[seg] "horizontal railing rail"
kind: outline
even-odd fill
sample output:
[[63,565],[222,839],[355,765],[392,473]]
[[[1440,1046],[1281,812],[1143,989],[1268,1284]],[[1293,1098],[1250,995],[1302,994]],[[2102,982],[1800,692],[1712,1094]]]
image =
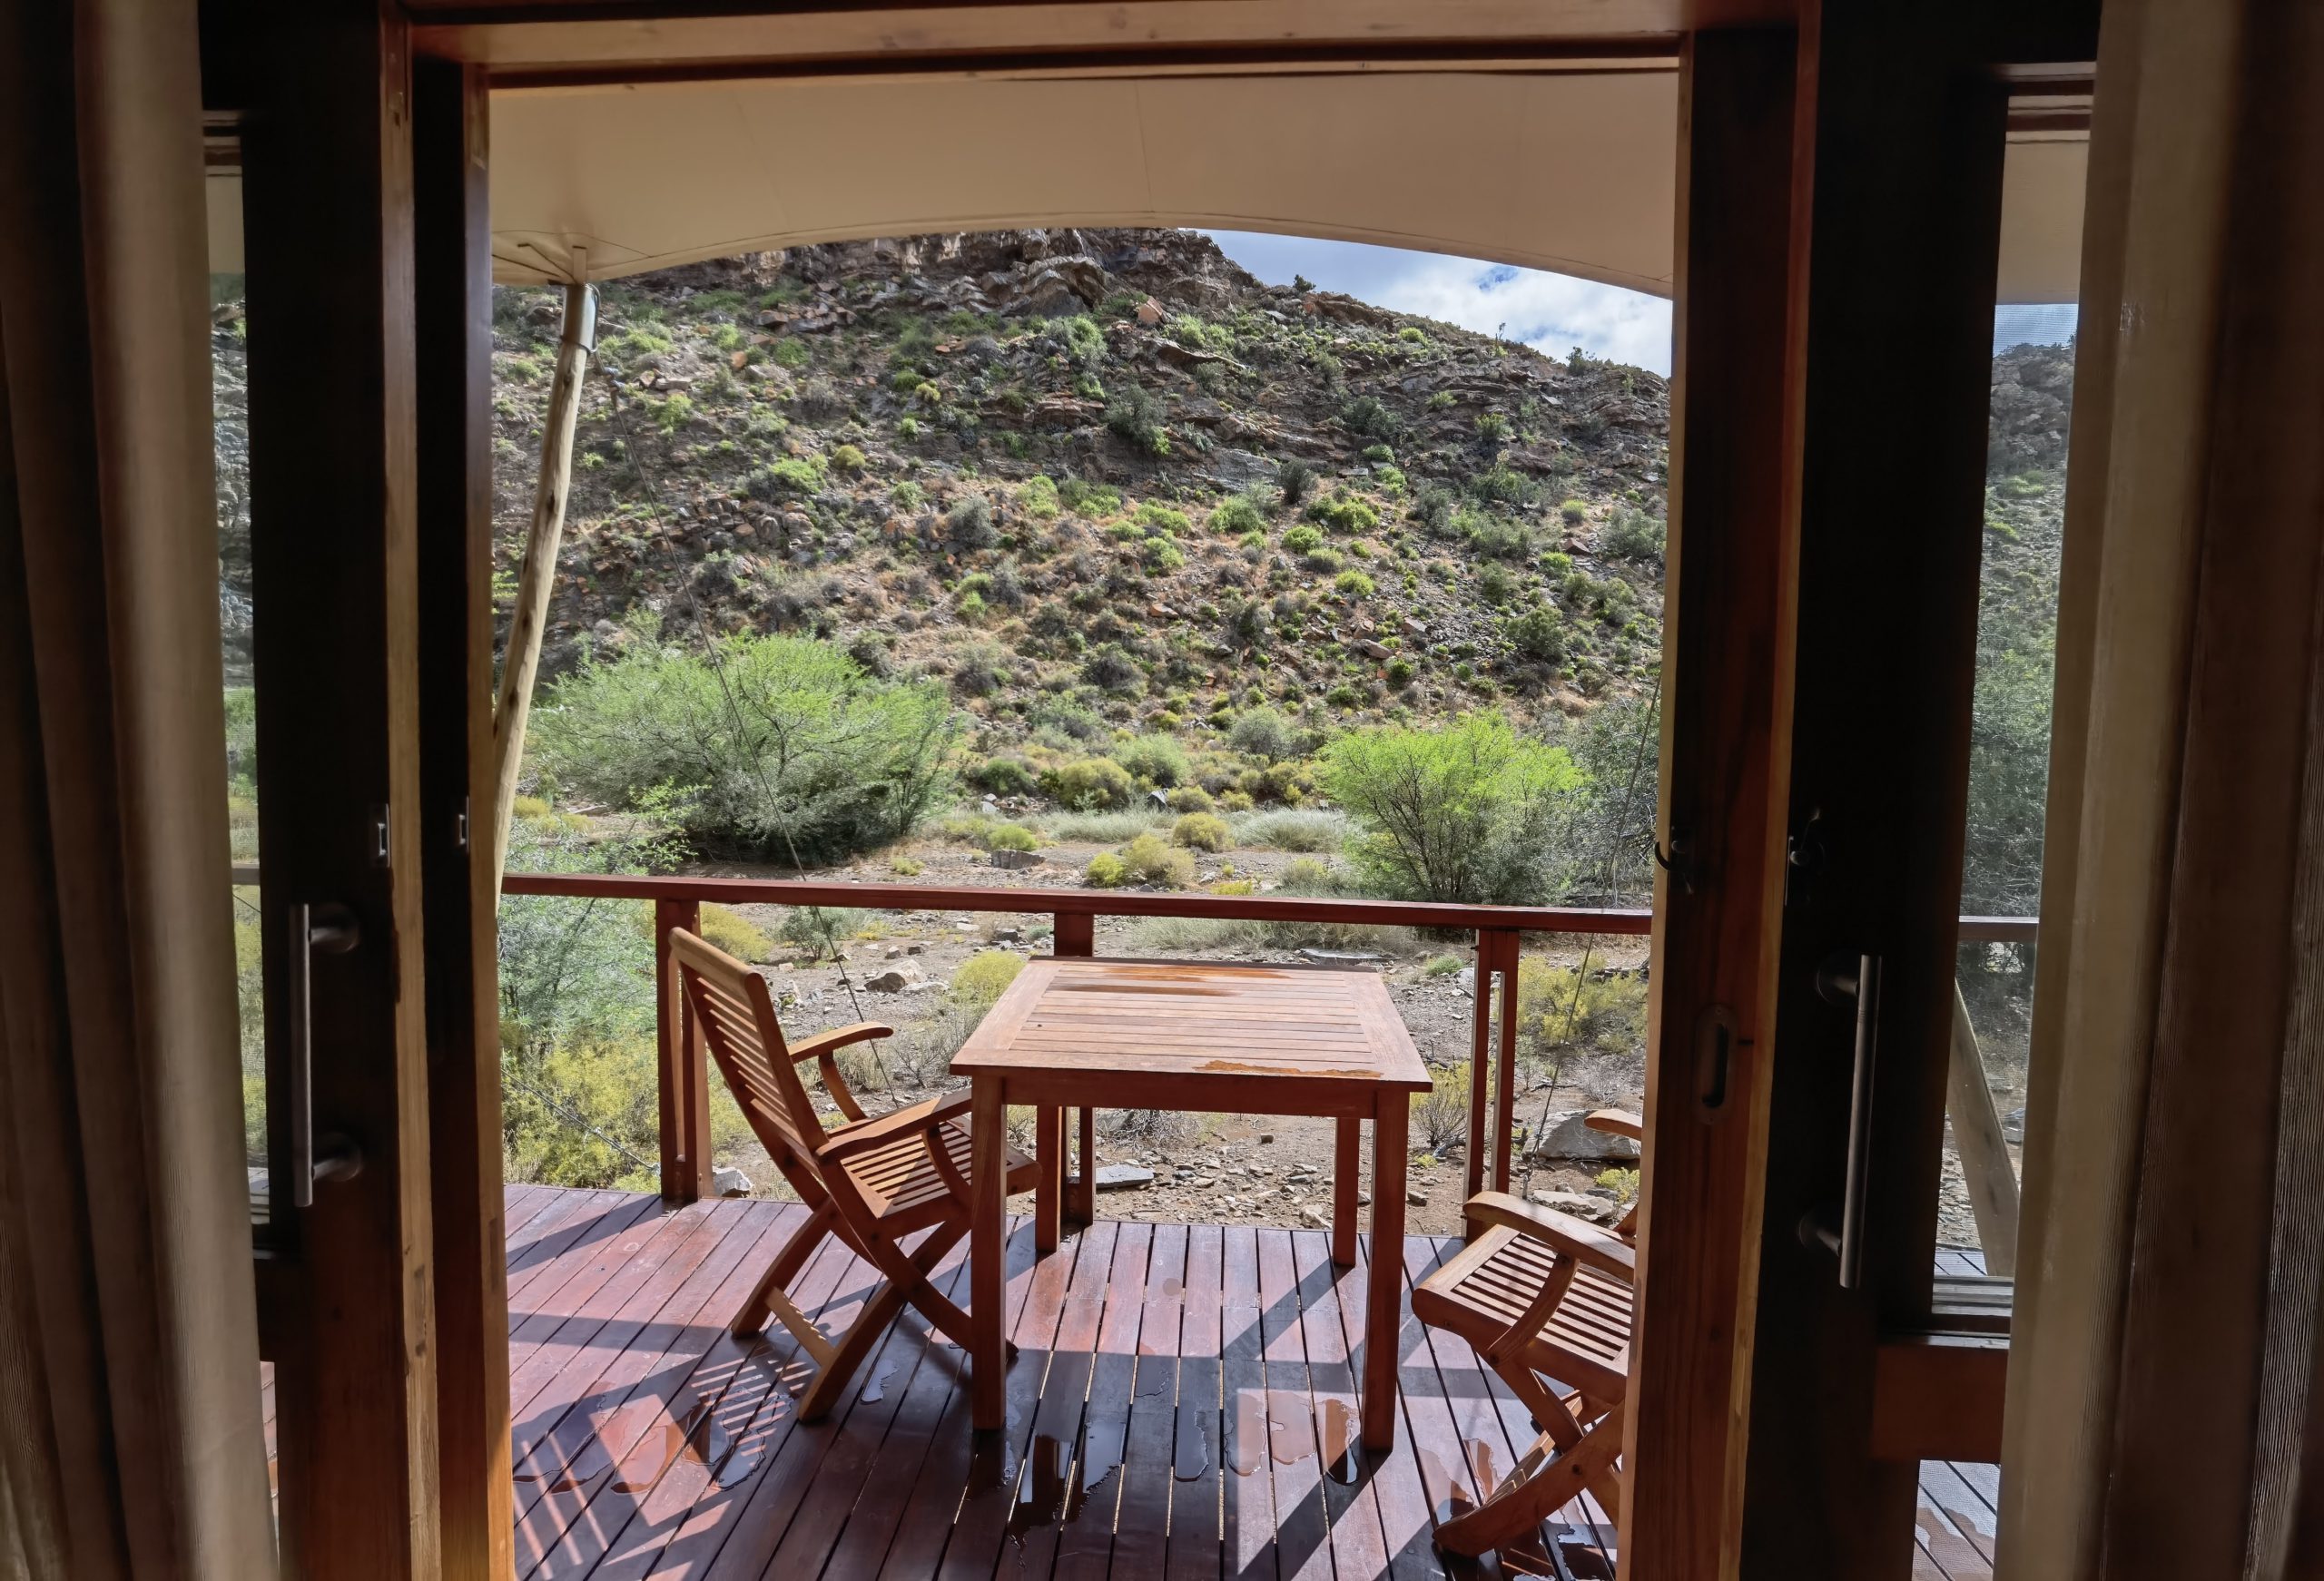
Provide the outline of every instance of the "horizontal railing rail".
[[[702,904],[758,904],[888,911],[950,911],[1052,918],[1054,954],[1084,957],[1094,953],[1094,923],[1099,917],[1184,918],[1291,924],[1395,927],[1474,934],[1476,963],[1465,1174],[1468,1192],[1482,1189],[1489,1169],[1495,1189],[1507,1190],[1512,1177],[1519,948],[1523,933],[1640,938],[1651,934],[1653,913],[1646,908],[1494,906],[1346,898],[1106,889],[1075,887],[959,886],[691,876],[510,872],[502,879],[504,895],[646,901],[655,905],[661,1171],[665,1198],[690,1202],[713,1191],[709,1139],[707,1055],[670,970],[668,936],[674,929],[699,930]],[[1964,916],[1959,937],[1965,942],[2031,943],[2038,934],[2037,918]],[[1078,1129],[1080,1183],[1067,1202],[1086,1217],[1094,1170],[1094,1118],[1084,1110]],[[236,867],[234,883],[256,884],[257,868]]]

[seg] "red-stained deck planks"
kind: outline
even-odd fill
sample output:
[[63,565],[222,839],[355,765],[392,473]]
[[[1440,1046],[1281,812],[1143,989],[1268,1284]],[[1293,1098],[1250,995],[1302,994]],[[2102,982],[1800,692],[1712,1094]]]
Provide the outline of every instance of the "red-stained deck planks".
[[[970,1433],[965,1358],[908,1311],[826,1422],[801,1425],[792,1412],[804,1364],[784,1331],[735,1340],[725,1325],[803,1211],[795,1204],[711,1201],[666,1215],[652,1197],[518,1185],[507,1192],[518,1576],[534,1581],[964,1577],[979,1581],[1213,1581],[1312,1576],[1340,1581],[1498,1574],[1498,1566],[1447,1566],[1428,1540],[1433,1518],[1480,1496],[1532,1436],[1523,1412],[1460,1341],[1411,1320],[1408,1290],[1458,1242],[1408,1237],[1402,1268],[1333,1269],[1324,1233],[1268,1228],[1099,1223],[1036,1260],[1029,1221],[1011,1221],[1005,1322],[1020,1350],[1007,1377],[1010,1429],[983,1440]],[[1989,1581],[1997,1484],[1993,1468],[1933,1462],[1925,1467],[1914,1575],[1933,1581]],[[1354,1432],[1368,1280],[1393,1279],[1405,1294],[1397,1349],[1402,1400],[1394,1450],[1331,1471],[1336,1448]],[[802,1308],[825,1325],[844,1323],[877,1279],[836,1240],[826,1242],[795,1284]],[[1564,1510],[1576,1574],[1600,1556],[1581,1539],[1612,1533],[1586,1499]],[[957,1301],[969,1294],[963,1246],[940,1264],[935,1281]]]

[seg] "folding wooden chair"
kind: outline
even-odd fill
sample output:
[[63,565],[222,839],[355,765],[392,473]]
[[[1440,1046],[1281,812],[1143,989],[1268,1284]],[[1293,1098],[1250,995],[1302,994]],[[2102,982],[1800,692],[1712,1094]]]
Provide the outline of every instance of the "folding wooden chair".
[[[892,1034],[888,1026],[857,1023],[791,1045],[784,1039],[764,978],[686,930],[671,934],[672,955],[714,1059],[758,1138],[811,1214],[782,1249],[731,1326],[737,1336],[755,1332],[773,1315],[793,1333],[818,1368],[800,1402],[800,1418],[812,1422],[826,1415],[893,1319],[908,1302],[968,1351],[970,1337],[969,1314],[933,1288],[927,1273],[969,1228],[970,1140],[964,1122],[972,1099],[966,1090],[869,1119],[844,1080],[835,1058],[840,1048]],[[786,1291],[826,1235],[835,1234],[886,1280],[845,1333],[833,1340],[809,1321]],[[796,1067],[812,1058],[844,1123],[826,1128]],[[1007,1191],[1032,1190],[1037,1165],[1012,1146],[1008,1154]],[[908,1252],[900,1242],[923,1229],[929,1232]]]
[[1412,1305],[1418,1319],[1462,1337],[1504,1381],[1531,1412],[1541,1436],[1484,1502],[1439,1525],[1434,1540],[1446,1552],[1472,1556],[1506,1547],[1586,1490],[1616,1519],[1622,1501],[1620,1455],[1631,1338],[1634,1251],[1622,1235],[1502,1193],[1487,1192],[1465,1203],[1472,1242],[1415,1287]]

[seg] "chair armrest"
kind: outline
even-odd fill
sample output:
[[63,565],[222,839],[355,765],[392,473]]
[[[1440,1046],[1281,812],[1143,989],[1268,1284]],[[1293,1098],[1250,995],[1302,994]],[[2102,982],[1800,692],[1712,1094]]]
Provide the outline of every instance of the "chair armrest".
[[1612,1109],[1600,1109],[1585,1116],[1584,1124],[1590,1128],[1621,1136],[1636,1142],[1643,1143],[1643,1122],[1641,1116],[1630,1112]]
[[1503,1226],[1536,1241],[1601,1272],[1629,1282],[1635,1279],[1635,1254],[1633,1249],[1606,1231],[1581,1219],[1530,1203],[1506,1193],[1486,1191],[1470,1198],[1464,1205],[1464,1215],[1472,1226]]
[[835,1057],[839,1048],[893,1035],[893,1028],[872,1023],[859,1023],[815,1035],[789,1048],[795,1065],[815,1059],[823,1085],[849,1123],[862,1123],[866,1117],[864,1110],[848,1085]]
[[794,1063],[823,1056],[851,1045],[894,1036],[894,1029],[880,1024],[859,1023],[830,1030],[788,1045],[789,1052]]
[[958,1092],[902,1108],[876,1118],[852,1124],[837,1134],[815,1151],[819,1159],[839,1160],[865,1150],[924,1133],[939,1124],[964,1115],[972,1105],[973,1090],[965,1088]]

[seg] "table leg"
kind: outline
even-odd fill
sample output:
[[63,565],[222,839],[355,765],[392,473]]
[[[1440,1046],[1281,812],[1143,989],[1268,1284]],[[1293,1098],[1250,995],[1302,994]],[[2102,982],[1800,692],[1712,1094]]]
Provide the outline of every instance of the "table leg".
[[1372,1234],[1373,1251],[1367,1294],[1363,1375],[1363,1441],[1369,1449],[1386,1450],[1393,1447],[1402,1309],[1403,1240],[1405,1216],[1406,1169],[1409,1095],[1400,1091],[1380,1095],[1374,1115]]
[[1063,1110],[1055,1104],[1043,1104],[1036,1107],[1036,1152],[1037,1177],[1034,1216],[1036,1253],[1045,1255],[1055,1251],[1059,1243],[1064,1155]]
[[980,1076],[974,1081],[971,1118],[970,1229],[972,1422],[977,1429],[997,1429],[1005,1426],[1005,1200],[1008,1137],[1005,1084],[1000,1076]]
[[1097,1169],[1095,1144],[1094,1108],[1085,1105],[1078,1110],[1078,1179],[1066,1206],[1066,1216],[1085,1226],[1095,1222],[1095,1176]]
[[1337,1122],[1334,1153],[1334,1203],[1331,1235],[1331,1257],[1335,1267],[1347,1268],[1356,1263],[1361,1120],[1356,1116],[1342,1116]]

